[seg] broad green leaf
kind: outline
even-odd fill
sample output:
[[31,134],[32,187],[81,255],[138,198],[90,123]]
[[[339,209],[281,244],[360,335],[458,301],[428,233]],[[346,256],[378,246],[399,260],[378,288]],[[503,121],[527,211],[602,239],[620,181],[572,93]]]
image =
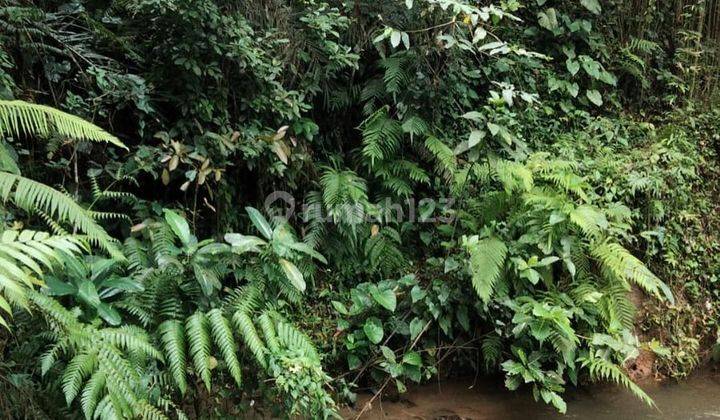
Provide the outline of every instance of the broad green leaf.
[[567,83],[566,85],[566,89],[569,94],[573,97],[577,97],[577,96],[579,92],[579,85],[576,83]]
[[485,132],[481,130],[473,130],[470,134],[468,141],[468,149],[473,147],[481,142],[481,141],[485,136]]
[[407,364],[417,366],[422,366],[422,360],[419,354],[419,353],[413,351],[413,352],[404,353],[402,361]]
[[52,296],[61,296],[74,295],[78,292],[78,288],[73,284],[61,281],[53,276],[47,276],[43,279],[48,290],[48,294]]
[[382,323],[377,317],[372,317],[367,319],[363,327],[363,330],[368,339],[374,344],[379,344],[383,338],[384,334]]
[[413,303],[415,303],[419,301],[424,298],[427,294],[427,292],[418,285],[415,285],[411,290],[411,298]]
[[111,258],[94,259],[89,267],[91,274],[90,280],[97,282],[99,280],[103,279],[112,272],[113,268],[117,266],[119,262],[118,260]]
[[393,48],[398,47],[401,41],[402,37],[402,32],[394,30],[393,31],[390,40],[391,45]]
[[557,28],[558,26],[557,14],[554,8],[550,8],[538,13],[538,24],[542,27],[546,29],[551,31]]
[[175,235],[178,237],[185,246],[191,245],[192,241],[192,237],[189,226],[186,220],[181,216],[172,210],[168,209],[164,209],[164,216],[166,221]]
[[93,282],[86,280],[81,280],[78,289],[78,296],[85,302],[89,305],[93,307],[97,307],[101,302],[95,285]]
[[486,38],[487,34],[487,30],[481,26],[480,26],[475,29],[472,41],[473,45],[474,44]]
[[579,58],[583,69],[591,78],[596,79],[601,79],[601,67],[600,63],[590,57],[582,54]]
[[353,370],[354,370],[360,367],[362,363],[358,356],[354,354],[351,353],[347,355],[348,369]]
[[21,174],[20,170],[16,162],[16,155],[9,145],[4,142],[5,141],[0,140],[0,171],[5,171],[17,175]]
[[219,290],[221,288],[221,284],[215,272],[198,264],[192,264],[193,268],[196,279],[200,285],[203,292],[206,296],[212,295],[215,290]]
[[394,312],[396,305],[396,296],[393,290],[388,289],[380,290],[376,287],[371,290],[370,293],[374,300],[379,304],[389,311]]
[[600,93],[596,90],[587,90],[586,95],[589,100],[594,104],[597,106],[601,106],[603,103],[602,97]]
[[569,71],[572,76],[576,75],[580,69],[581,66],[579,62],[573,59],[569,58],[566,61],[566,67],[568,71]]
[[130,277],[110,277],[100,283],[100,286],[105,287],[114,288],[126,291],[134,292],[143,291],[144,289],[143,284]]
[[273,231],[269,223],[261,213],[256,209],[252,207],[245,207],[245,211],[246,210],[253,224],[266,239],[271,240]]
[[224,235],[225,241],[232,245],[232,250],[234,253],[241,254],[245,252],[260,252],[260,247],[267,245],[267,242],[255,236],[244,235],[236,233],[228,233]]
[[340,314],[343,315],[349,315],[349,313],[345,305],[342,303],[338,301],[331,301],[331,303],[336,311]]
[[98,314],[109,324],[115,326],[119,325],[122,321],[119,313],[115,309],[108,305],[104,303],[100,303],[97,307]]
[[402,32],[402,42],[406,49],[409,50],[410,46],[410,42],[408,33],[404,32]]
[[549,265],[561,259],[556,256],[549,256],[544,258],[535,265],[541,267]]
[[497,135],[500,130],[501,130],[501,126],[491,122],[489,122],[488,121],[487,126],[490,132],[493,136]]
[[304,292],[306,288],[306,284],[302,274],[297,267],[290,261],[283,259],[278,260],[285,274],[288,279],[300,292]]
[[425,321],[421,319],[416,317],[411,321],[409,326],[410,332],[410,339],[413,340],[421,333],[425,325]]
[[323,255],[318,252],[308,245],[302,242],[296,242],[288,244],[289,248],[293,249],[300,252],[304,253],[307,255],[312,257],[325,264],[327,264],[327,261]]
[[394,363],[396,362],[396,358],[394,353],[391,349],[386,346],[381,346],[380,348],[382,353],[386,360],[390,361],[390,362]]
[[600,14],[601,10],[601,6],[600,5],[599,0],[580,0],[580,2],[584,7],[590,11],[595,14]]

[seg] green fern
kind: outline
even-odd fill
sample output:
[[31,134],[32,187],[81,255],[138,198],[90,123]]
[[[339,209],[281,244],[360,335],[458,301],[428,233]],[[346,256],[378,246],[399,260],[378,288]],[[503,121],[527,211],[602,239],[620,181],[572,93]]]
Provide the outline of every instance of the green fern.
[[353,217],[358,216],[359,212],[364,211],[368,204],[367,193],[367,187],[365,181],[354,172],[349,170],[342,170],[326,167],[320,180],[322,188],[322,193],[323,203],[329,214],[336,222],[341,222],[349,220],[352,224]]
[[211,341],[207,318],[205,314],[201,312],[197,312],[186,319],[185,326],[189,344],[189,351],[192,358],[195,370],[198,376],[204,383],[209,391],[211,386],[210,367],[209,361],[211,356],[210,351]]
[[399,56],[393,56],[383,59],[380,65],[385,69],[383,80],[386,92],[394,95],[400,92],[401,88],[409,83],[410,77],[407,69],[408,65],[408,61],[405,57]]
[[374,113],[361,124],[361,128],[363,136],[363,147],[362,152],[365,157],[370,160],[370,167],[378,161],[388,158],[399,148],[402,141],[403,132],[402,125],[396,120],[389,116],[387,107],[382,107]]
[[36,135],[45,136],[54,133],[71,138],[83,140],[111,143],[127,150],[126,146],[117,138],[98,127],[80,118],[47,106],[29,103],[17,100],[13,101],[0,100],[0,135],[5,136],[12,135],[19,136],[23,134],[32,136]]
[[634,283],[647,292],[659,297],[664,297],[672,304],[674,304],[674,298],[669,288],[658,278],[638,259],[628,252],[625,248],[618,244],[606,241],[593,246],[591,250],[592,255],[602,263],[602,267],[605,273],[624,282]]
[[570,221],[579,227],[586,236],[593,238],[598,238],[607,229],[609,225],[604,213],[595,207],[588,205],[582,205],[572,209],[569,213]]
[[453,175],[457,169],[457,162],[456,157],[452,149],[435,136],[428,136],[425,141],[425,146],[435,159],[436,163],[437,172],[445,177],[446,180],[451,180]]
[[598,380],[606,380],[611,381],[628,389],[632,394],[651,407],[655,406],[654,402],[640,387],[630,380],[622,369],[614,363],[603,358],[590,356],[583,361],[583,365],[587,367],[592,378]]
[[[21,231],[5,230],[0,236],[0,309],[12,317],[12,310],[10,304],[22,307],[27,307],[27,291],[33,289],[34,285],[41,284],[40,280],[46,271],[52,270],[54,266],[62,261],[62,253],[74,255],[80,254],[87,247],[78,236],[53,236],[46,233],[27,230]],[[4,318],[0,315],[0,324],[10,328]]]
[[11,199],[17,206],[30,212],[39,210],[49,215],[56,220],[68,222],[82,232],[93,242],[97,243],[111,254],[116,259],[124,260],[124,257],[118,248],[115,242],[99,224],[95,221],[90,213],[79,205],[69,196],[46,185],[21,176],[15,175],[5,172],[0,172],[0,198],[4,203]]
[[534,184],[533,172],[524,165],[520,163],[511,161],[498,160],[494,162],[495,174],[508,194],[518,191],[522,192],[526,192],[531,190]]
[[261,339],[250,317],[245,312],[238,310],[233,314],[233,322],[244,342],[253,354],[257,363],[263,368],[267,368],[267,360],[266,358],[268,351]]
[[501,338],[498,334],[492,333],[484,337],[481,343],[481,351],[486,370],[490,371],[499,365],[502,355],[502,342]]
[[409,263],[400,248],[401,242],[400,234],[395,229],[385,226],[379,230],[377,234],[371,236],[367,239],[364,249],[368,264],[367,267],[371,273],[376,271],[384,275],[388,275],[399,271]]
[[236,355],[236,345],[229,322],[220,309],[215,308],[207,313],[208,322],[209,322],[213,338],[222,355],[227,367],[238,386],[242,385],[242,377],[240,364]]
[[492,238],[478,239],[476,236],[465,240],[465,247],[470,256],[469,263],[470,269],[472,276],[472,285],[483,302],[488,303],[495,287],[496,283],[501,276],[507,252],[507,248],[504,242],[496,238]]
[[169,367],[173,378],[179,390],[184,395],[187,390],[187,383],[185,371],[186,365],[186,353],[185,336],[183,324],[179,321],[173,320],[167,320],[159,326],[159,332],[164,352],[169,363]]
[[76,319],[77,314],[69,311],[52,298],[31,290],[28,295],[33,304],[46,319],[57,342],[43,358],[43,374],[47,374],[51,365],[57,363],[60,352],[69,354],[72,358],[62,372],[62,387],[66,400],[70,404],[80,395],[81,405],[86,418],[111,416],[129,418],[148,416],[152,418],[163,419],[167,417],[149,402],[149,393],[146,385],[141,380],[140,372],[142,367],[136,362],[148,358],[162,362],[162,355],[150,343],[149,338],[144,331],[129,326],[113,329],[99,329],[92,325],[82,323]]

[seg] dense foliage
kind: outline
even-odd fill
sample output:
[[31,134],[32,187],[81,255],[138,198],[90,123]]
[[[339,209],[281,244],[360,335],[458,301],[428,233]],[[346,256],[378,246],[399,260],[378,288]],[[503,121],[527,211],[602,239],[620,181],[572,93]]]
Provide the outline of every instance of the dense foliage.
[[335,418],[341,405],[354,403],[356,391],[371,388],[379,395],[405,391],[408,385],[467,371],[504,375],[507,389],[530,388],[535,398],[566,412],[565,388],[599,380],[615,382],[649,405],[654,403],[634,381],[641,360],[650,360],[654,376],[684,377],[719,349],[716,317],[720,309],[720,224],[716,217],[720,175],[718,124],[720,3],[714,0],[632,1],[502,0],[304,1],[132,0],[113,2],[3,0],[0,4],[0,296],[0,410],[6,417],[167,418],[238,416],[251,410],[280,417]]

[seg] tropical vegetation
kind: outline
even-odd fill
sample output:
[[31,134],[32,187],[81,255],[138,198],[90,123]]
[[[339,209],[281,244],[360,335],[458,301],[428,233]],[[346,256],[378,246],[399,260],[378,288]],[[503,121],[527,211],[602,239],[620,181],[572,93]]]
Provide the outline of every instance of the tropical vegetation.
[[222,418],[256,413],[275,417],[334,418],[364,390],[373,389],[376,398],[406,391],[410,385],[468,372],[502,376],[508,390],[528,389],[536,400],[566,413],[565,389],[598,381],[614,382],[651,407],[655,402],[636,384],[638,360],[649,360],[653,378],[682,378],[720,353],[720,219],[716,218],[720,188],[720,3],[714,0],[630,1],[497,0],[321,1],[126,0],[119,2],[3,0],[0,4],[0,412],[7,418]]

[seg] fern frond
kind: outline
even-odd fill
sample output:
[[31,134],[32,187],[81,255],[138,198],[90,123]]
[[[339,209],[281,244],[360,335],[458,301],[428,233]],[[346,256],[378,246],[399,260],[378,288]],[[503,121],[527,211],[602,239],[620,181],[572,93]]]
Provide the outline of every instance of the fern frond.
[[258,319],[259,324],[263,333],[267,347],[271,352],[276,353],[280,350],[280,344],[278,340],[273,321],[269,315],[267,311],[264,311]]
[[24,177],[0,171],[0,199],[5,202],[12,198],[13,202],[19,207],[31,212],[39,209],[59,221],[67,221],[86,235],[92,241],[104,248],[116,259],[124,260],[124,257],[113,240],[101,226],[97,224],[88,211],[83,208],[67,195],[46,185]]
[[240,311],[244,313],[250,313],[262,306],[264,286],[264,276],[260,281],[256,280],[251,281],[250,283],[240,288],[231,290],[225,300],[226,306],[236,311]]
[[163,350],[168,360],[171,373],[175,382],[182,394],[185,394],[187,387],[187,382],[185,373],[186,365],[185,335],[183,326],[181,322],[176,320],[169,320],[162,323],[159,327],[160,338],[163,346]]
[[400,271],[407,263],[406,257],[400,248],[400,235],[396,230],[386,226],[381,229],[376,235],[370,237],[366,243],[364,249],[368,264],[368,268],[372,271],[376,270],[381,273],[387,275],[391,273]]
[[531,190],[534,184],[534,180],[532,171],[522,164],[512,161],[499,160],[494,162],[494,169],[498,179],[501,183],[508,194],[517,191],[526,192]]
[[320,358],[318,353],[308,336],[301,332],[294,326],[288,322],[280,321],[276,323],[278,342],[286,348],[294,350],[315,362],[320,362]]
[[603,290],[603,295],[599,303],[602,310],[601,313],[605,319],[610,325],[616,323],[627,329],[632,330],[634,324],[634,320],[636,309],[632,301],[629,297],[630,291],[621,284],[614,284]]
[[387,93],[395,94],[400,92],[401,88],[409,82],[410,78],[407,71],[407,65],[408,61],[405,57],[397,56],[391,56],[382,60],[381,65],[385,70],[383,78],[385,89]]
[[[61,261],[62,253],[73,255],[80,254],[86,247],[79,238],[72,236],[53,236],[46,233],[27,230],[22,231],[6,230],[0,236],[0,300],[0,308],[11,315],[9,303],[22,307],[27,307],[26,290],[32,290],[35,284],[39,283],[36,276],[41,278],[45,271],[41,266],[48,270],[52,270],[53,265]],[[6,320],[0,315],[0,324],[7,326]]]
[[497,334],[492,333],[483,338],[481,346],[482,355],[486,370],[489,371],[498,365],[501,359],[502,353],[502,344],[501,337]]
[[14,135],[18,136],[22,134],[46,136],[53,133],[75,139],[111,143],[117,146],[128,150],[126,146],[117,138],[91,123],[80,118],[50,107],[17,100],[12,101],[0,100],[0,136]]
[[446,180],[452,180],[452,175],[457,169],[457,164],[456,157],[452,149],[435,136],[428,136],[425,141],[425,146],[435,159],[436,163],[437,172],[445,176]]
[[93,352],[77,354],[67,365],[64,371],[62,379],[62,386],[65,396],[67,404],[70,405],[80,391],[84,380],[94,372],[97,364],[97,355]]
[[501,276],[507,252],[507,248],[504,242],[496,238],[487,238],[478,240],[476,237],[468,239],[465,246],[470,256],[469,264],[472,277],[472,283],[478,295],[485,304],[489,301],[497,281]]
[[246,346],[250,349],[259,365],[267,369],[267,361],[266,357],[267,353],[267,349],[261,339],[251,319],[245,312],[238,310],[233,314],[233,322],[235,326],[240,332],[240,334]]
[[117,348],[120,349],[150,357],[160,361],[164,361],[163,355],[150,343],[148,334],[141,328],[130,325],[125,325],[117,328],[107,328],[99,331],[99,335],[107,342]]
[[590,374],[593,379],[608,380],[625,387],[635,396],[645,403],[652,407],[656,406],[655,405],[654,401],[636,384],[630,380],[620,367],[610,361],[597,357],[587,360],[588,367]]
[[83,390],[81,397],[81,406],[86,419],[90,419],[92,418],[106,384],[104,372],[97,370],[90,378],[87,382]]
[[185,326],[189,344],[189,350],[198,377],[202,379],[207,389],[210,390],[210,368],[209,363],[211,343],[209,333],[207,316],[202,312],[197,312],[187,318]]
[[374,165],[376,161],[382,160],[391,156],[399,147],[402,141],[403,131],[401,124],[396,120],[389,116],[387,106],[381,108],[373,114],[361,124],[363,139],[363,147],[362,152],[364,156],[370,160],[370,166]]
[[591,254],[601,262],[604,272],[608,273],[612,276],[622,281],[636,284],[645,291],[658,297],[664,297],[672,304],[674,304],[674,298],[668,286],[658,278],[638,259],[628,252],[625,248],[618,244],[606,241],[595,245],[591,250]]
[[207,318],[209,323],[213,338],[222,355],[227,367],[238,386],[242,385],[242,377],[241,368],[236,353],[236,345],[229,322],[220,309],[216,308],[207,313]]
[[584,234],[592,238],[597,238],[608,226],[608,222],[603,212],[593,206],[587,205],[580,205],[572,210],[569,214],[570,220],[581,229]]

